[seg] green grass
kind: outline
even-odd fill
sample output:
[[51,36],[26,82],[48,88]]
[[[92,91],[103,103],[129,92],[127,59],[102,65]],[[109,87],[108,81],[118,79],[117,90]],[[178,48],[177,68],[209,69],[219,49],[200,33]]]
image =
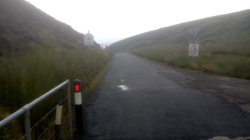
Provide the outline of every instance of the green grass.
[[24,55],[16,55],[9,58],[0,58],[0,79],[1,83],[0,90],[1,94],[0,95],[1,104],[9,107],[15,109],[37,97],[42,93],[48,90],[66,79],[70,79],[71,81],[76,78],[80,79],[84,86],[84,90],[89,90],[92,81],[109,60],[109,54],[100,49],[88,49],[82,50],[81,49],[73,51],[49,52],[45,51],[37,53],[27,53]]
[[233,77],[246,79],[250,79],[250,58],[248,52],[249,52],[247,48],[246,51],[241,51],[245,48],[238,48],[228,47],[228,49],[218,49],[215,47],[207,46],[205,45],[200,47],[200,53],[199,57],[188,57],[187,46],[180,44],[174,44],[169,46],[157,46],[134,51],[132,52],[134,53],[152,60],[164,63],[169,65],[186,69],[196,70],[211,73],[229,76]]
[[[0,100],[1,106],[7,107],[9,112],[13,112],[17,109],[33,100],[52,88],[67,79],[68,79],[72,82],[76,78],[81,80],[82,85],[84,92],[88,92],[95,87],[95,80],[98,75],[104,68],[109,61],[111,57],[111,55],[100,48],[96,47],[88,48],[85,47],[80,49],[68,50],[60,49],[62,50],[40,50],[32,53],[30,52],[15,53],[15,54],[3,57],[0,58]],[[39,118],[52,108],[53,105],[55,105],[55,98],[50,98],[36,108],[35,111],[31,112],[33,122],[39,120]],[[2,115],[0,119],[6,116]],[[53,114],[51,118],[54,118]],[[6,115],[9,113],[5,113]]]
[[[249,40],[250,32],[250,10],[244,10],[244,11],[223,15],[188,22],[175,25],[144,33],[119,41],[111,45],[108,49],[115,52],[128,51],[148,58],[157,61],[170,65],[187,69],[197,70],[212,73],[235,77],[239,78],[250,79],[250,38]],[[198,34],[200,45],[200,57],[188,57],[188,36],[190,36],[188,30],[193,27],[197,27],[201,30]]]
[[[20,138],[22,135],[21,131],[21,127],[17,120],[15,120],[11,122],[8,126],[1,128],[0,135],[0,139],[3,140],[15,140],[20,139]],[[9,109],[5,107],[1,106],[0,107],[0,119],[10,114],[9,111]],[[10,131],[11,130],[13,131]]]
[[[5,5],[0,8],[0,19],[1,23],[0,38],[0,114],[0,119],[4,118],[5,116],[31,101],[60,83],[67,79],[71,81],[76,78],[81,80],[85,92],[87,92],[95,86],[97,76],[103,69],[112,56],[97,46],[89,48],[83,45],[84,43],[84,34],[76,32],[73,28],[66,24],[58,21],[25,1],[21,0],[10,0],[8,1],[0,1],[0,5]],[[55,105],[55,95],[45,100],[42,104],[31,110],[32,125],[36,121]],[[17,139],[5,133],[6,132],[18,132],[11,127],[12,130],[9,129],[5,130],[1,129],[0,134],[0,139]],[[10,124],[7,128],[10,126],[15,126],[15,124]],[[23,120],[20,120],[21,124],[23,124]],[[54,119],[54,114],[53,114],[51,118]],[[47,121],[47,123],[51,123],[51,121]]]

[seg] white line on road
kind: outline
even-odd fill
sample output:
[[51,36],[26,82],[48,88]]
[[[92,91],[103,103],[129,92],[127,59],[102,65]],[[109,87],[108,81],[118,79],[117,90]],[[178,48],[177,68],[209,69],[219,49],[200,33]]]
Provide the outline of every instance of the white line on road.
[[128,86],[124,85],[118,85],[117,87],[124,91],[127,90],[129,90]]

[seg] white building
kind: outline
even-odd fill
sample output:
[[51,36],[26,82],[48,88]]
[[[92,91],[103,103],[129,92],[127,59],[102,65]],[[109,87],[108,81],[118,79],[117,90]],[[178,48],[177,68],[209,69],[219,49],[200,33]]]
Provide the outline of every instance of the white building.
[[94,40],[94,39],[93,35],[88,32],[84,37],[84,45],[87,46],[94,46],[95,45]]

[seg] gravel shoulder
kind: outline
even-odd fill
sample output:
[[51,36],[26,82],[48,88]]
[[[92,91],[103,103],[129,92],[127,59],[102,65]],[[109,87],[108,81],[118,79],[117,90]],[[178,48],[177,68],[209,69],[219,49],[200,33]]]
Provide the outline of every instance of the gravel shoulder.
[[[166,64],[161,63],[150,60],[146,58],[144,59],[146,59],[152,63],[157,63],[157,64],[167,68],[173,69],[173,71],[178,72],[183,74],[185,78],[183,80],[183,75],[182,78],[170,77],[173,81],[174,80],[184,87],[192,88],[197,89],[203,92],[213,93],[215,95],[222,98],[228,102],[234,104],[235,104],[239,107],[244,111],[250,113],[250,80],[241,79],[218,75],[206,73],[198,71],[195,71],[183,69],[171,66],[166,66]],[[169,74],[164,74],[169,77]]]
[[179,82],[184,86],[185,86],[201,90],[201,91],[206,92],[212,93],[224,99],[229,102],[237,105],[243,110],[247,112],[250,112],[250,81],[248,80],[233,78],[223,76],[208,74],[200,72],[195,71],[181,70],[180,69],[176,71],[178,71],[187,75],[186,79]]

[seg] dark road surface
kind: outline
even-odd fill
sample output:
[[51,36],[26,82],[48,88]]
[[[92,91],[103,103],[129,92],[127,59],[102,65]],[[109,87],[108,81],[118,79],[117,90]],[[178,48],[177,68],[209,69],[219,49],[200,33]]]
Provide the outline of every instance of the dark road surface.
[[171,140],[194,140],[207,139],[216,136],[226,136],[231,137],[246,136],[250,136],[250,118],[249,114],[245,113],[236,106],[225,101],[221,98],[209,93],[183,86],[179,83],[187,78],[184,73],[177,72],[173,70],[146,60],[139,57],[128,54],[116,54],[113,59],[108,71],[99,87],[93,94],[85,110],[85,117],[84,122],[85,126],[84,137],[91,140],[108,139],[116,140],[123,139],[147,140],[150,139],[154,140],[158,139]]

